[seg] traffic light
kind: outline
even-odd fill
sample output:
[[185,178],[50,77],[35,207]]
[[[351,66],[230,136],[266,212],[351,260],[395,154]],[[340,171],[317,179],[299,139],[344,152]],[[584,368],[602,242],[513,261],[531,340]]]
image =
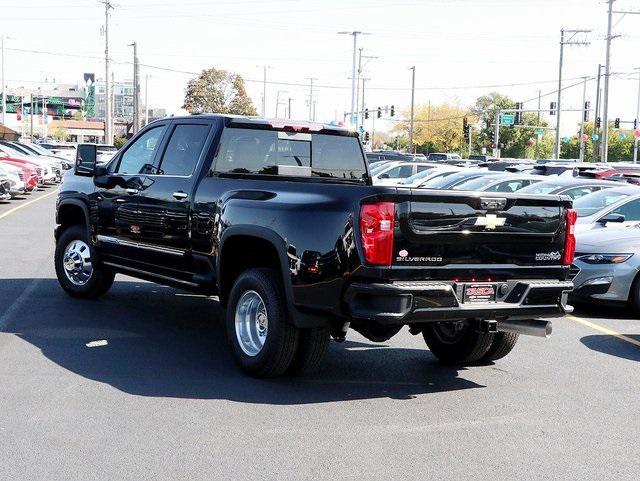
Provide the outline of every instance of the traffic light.
[[638,119],[634,119],[634,130],[637,130],[638,128]]
[[369,132],[365,132],[364,137],[365,142],[369,142],[370,138],[370,136]]
[[367,119],[369,118],[369,111],[370,110],[366,109],[364,111],[364,118]]
[[620,118],[616,118],[614,121],[614,128],[618,129],[619,127],[620,129]]
[[395,113],[395,106],[393,105],[391,105],[390,110],[390,116],[393,117],[394,117]]
[[523,102],[516,102],[516,108],[517,112],[515,112],[515,124],[522,124],[523,122],[523,117],[522,112],[518,111],[522,109],[523,109]]
[[556,115],[557,103],[555,102],[550,102],[550,110],[549,115]]
[[377,113],[377,118],[381,118],[382,116],[382,109],[379,107],[378,106]]
[[589,116],[590,102],[588,101],[586,101],[584,105],[584,111],[583,120],[584,122],[588,122],[589,120]]
[[469,135],[469,128],[468,119],[469,118],[465,117],[463,119],[463,133],[465,137]]
[[596,129],[600,129],[601,127],[601,117],[597,117],[595,123],[595,125]]

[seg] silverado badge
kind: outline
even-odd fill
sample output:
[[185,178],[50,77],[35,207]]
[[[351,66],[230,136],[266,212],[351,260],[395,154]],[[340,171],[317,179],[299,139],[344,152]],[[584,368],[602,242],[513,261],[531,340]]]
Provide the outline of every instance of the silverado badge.
[[477,226],[483,226],[489,230],[495,230],[497,226],[502,226],[506,223],[506,218],[500,218],[496,216],[498,215],[492,214],[487,214],[486,216],[477,218],[475,224]]

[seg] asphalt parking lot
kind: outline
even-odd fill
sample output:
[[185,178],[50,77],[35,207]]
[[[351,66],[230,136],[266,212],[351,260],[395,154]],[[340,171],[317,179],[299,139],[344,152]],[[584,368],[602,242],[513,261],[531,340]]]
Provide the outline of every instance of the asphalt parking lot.
[[579,308],[573,316],[556,320],[551,340],[522,337],[513,354],[493,365],[465,368],[441,367],[430,354],[421,338],[405,332],[385,344],[373,344],[354,333],[341,345],[333,342],[320,372],[307,377],[257,381],[243,376],[232,362],[216,301],[125,277],[117,277],[113,290],[96,302],[70,299],[58,286],[53,269],[54,186],[19,201],[0,205],[0,479],[56,480],[67,479],[276,479],[603,480],[637,479],[640,463],[640,369],[640,320],[626,311],[607,308]]

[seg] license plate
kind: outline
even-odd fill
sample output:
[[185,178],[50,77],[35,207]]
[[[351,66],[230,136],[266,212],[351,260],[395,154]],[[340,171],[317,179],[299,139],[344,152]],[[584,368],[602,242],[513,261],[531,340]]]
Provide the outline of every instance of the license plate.
[[465,303],[478,303],[495,302],[496,298],[496,284],[464,284],[463,301]]

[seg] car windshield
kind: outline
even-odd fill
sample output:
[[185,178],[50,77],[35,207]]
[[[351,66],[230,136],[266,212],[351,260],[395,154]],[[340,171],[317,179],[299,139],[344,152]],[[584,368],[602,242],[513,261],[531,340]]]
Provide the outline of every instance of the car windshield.
[[545,182],[541,182],[539,183],[533,184],[524,188],[519,191],[523,193],[538,194],[548,194],[561,187],[562,187],[562,184],[551,183]]
[[592,215],[623,198],[630,195],[627,193],[616,191],[612,191],[612,189],[605,189],[582,197],[574,201],[573,206],[579,217],[584,217]]
[[389,165],[387,162],[383,163],[383,164],[375,166],[370,172],[371,175],[374,175],[380,172]]
[[406,178],[400,183],[406,184],[410,184],[421,179],[423,179],[430,176],[434,174],[434,172],[438,170],[435,168],[424,169],[423,171]]

